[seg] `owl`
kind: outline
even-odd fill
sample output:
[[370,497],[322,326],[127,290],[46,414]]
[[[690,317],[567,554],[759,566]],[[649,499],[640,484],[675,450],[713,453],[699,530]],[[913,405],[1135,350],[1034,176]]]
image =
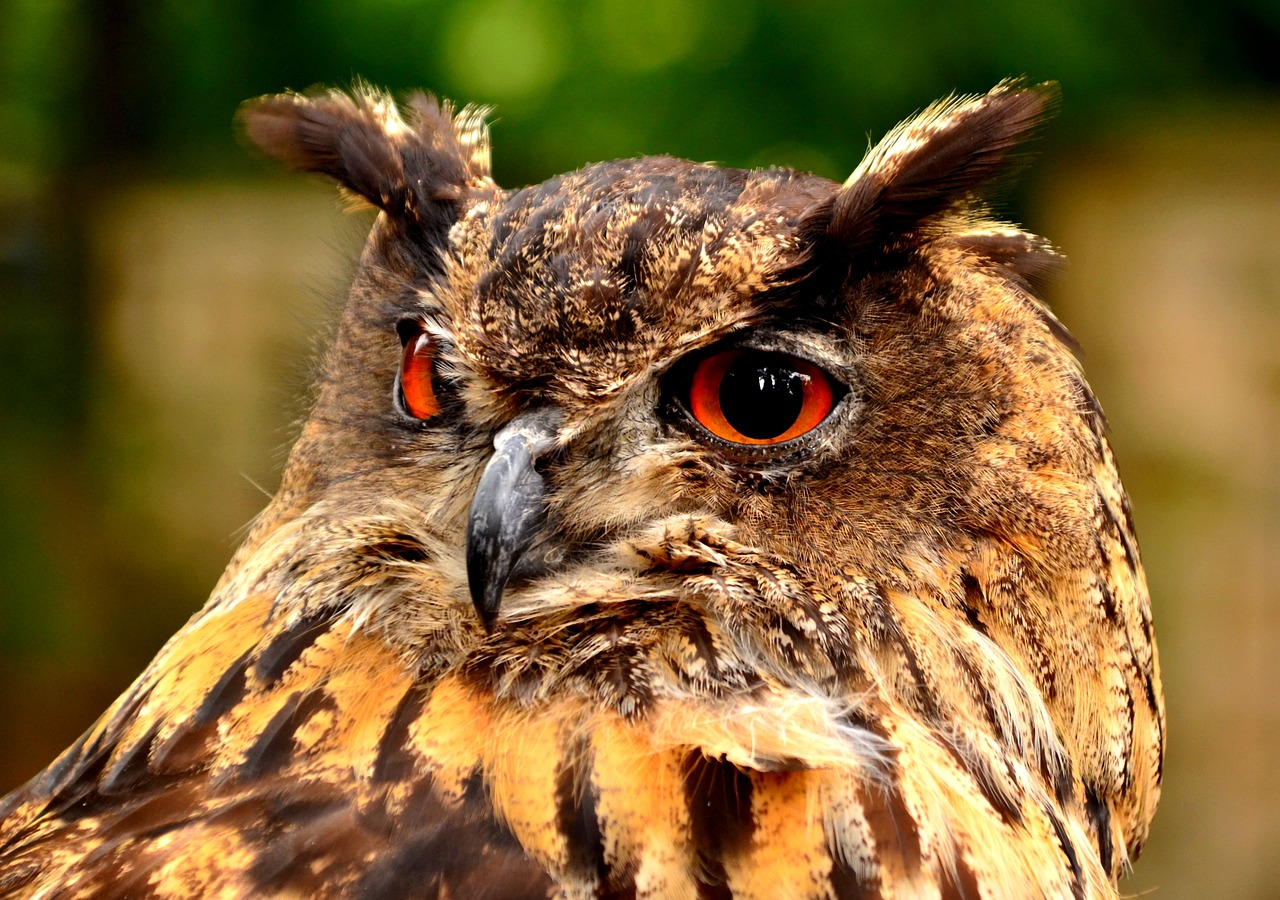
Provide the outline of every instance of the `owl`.
[[416,94],[400,106],[373,89],[260,98],[241,111],[248,140],[293,169],[322,174],[378,213],[283,481],[206,603],[83,738],[0,806],[0,895],[57,898],[216,896],[586,898],[1110,897],[1144,843],[1160,791],[1165,719],[1149,602],[1131,518],[1099,409],[1062,327],[1031,288],[1057,255],[1046,241],[992,218],[983,200],[1055,103],[1054,87],[1007,80],[985,95],[949,98],[890,131],[842,184],[788,169],[737,170],[661,156],[602,163],[515,191],[494,184],[484,114]]

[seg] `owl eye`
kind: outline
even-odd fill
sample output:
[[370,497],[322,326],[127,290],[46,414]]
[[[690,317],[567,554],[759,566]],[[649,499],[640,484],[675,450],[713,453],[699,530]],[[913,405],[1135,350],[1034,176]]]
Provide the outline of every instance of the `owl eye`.
[[432,418],[442,410],[436,393],[435,380],[435,343],[430,335],[421,330],[420,326],[402,329],[403,351],[398,381],[401,404],[404,411],[416,419],[424,420]]
[[719,351],[700,361],[695,368],[689,387],[688,407],[694,418],[716,437],[736,444],[759,445],[778,444],[804,435],[819,425],[834,407],[837,396],[830,377],[813,363],[783,353],[741,349]]

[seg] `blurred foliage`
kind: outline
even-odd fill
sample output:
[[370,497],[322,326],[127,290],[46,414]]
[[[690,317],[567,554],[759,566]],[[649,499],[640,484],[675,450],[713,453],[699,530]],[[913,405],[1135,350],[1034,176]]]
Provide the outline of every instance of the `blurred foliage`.
[[[1040,149],[1057,160],[1087,156],[1099,141],[1158,122],[1172,133],[1192,130],[1231,111],[1280,110],[1280,3],[1275,0],[1063,0],[1036,4],[862,0],[361,0],[0,0],[0,482],[0,684],[0,793],[42,765],[108,703],[206,593],[234,543],[161,564],[168,536],[142,533],[119,511],[141,505],[115,472],[130,465],[146,472],[150,440],[125,429],[152,414],[114,398],[106,305],[114,270],[100,258],[103,223],[159,222],[169,207],[117,202],[134,187],[223,178],[262,178],[267,168],[239,146],[231,120],[240,101],[260,94],[364,80],[400,92],[423,87],[453,100],[495,106],[495,176],[505,186],[529,183],[594,160],[659,152],[736,165],[789,164],[842,180],[869,142],[911,111],[953,91],[981,92],[1008,75],[1062,83],[1064,108]],[[199,205],[209,192],[174,191],[169,201],[231,217],[247,203]],[[1022,194],[1013,196],[1015,217],[1057,237],[1070,227],[1040,228],[1047,215]],[[1109,199],[1147,173],[1142,164],[1130,166],[1092,213],[1104,217]],[[1179,649],[1178,623],[1161,620],[1162,647]],[[1131,486],[1162,479],[1171,495],[1178,487],[1153,464]],[[210,415],[203,428],[226,431],[228,419]],[[194,427],[185,440],[217,447]],[[306,211],[313,208],[292,195],[278,202]],[[1176,568],[1154,565],[1153,584]],[[1186,476],[1192,494],[1211,481]],[[1156,193],[1167,194],[1181,182],[1171,177]],[[1166,814],[1156,831],[1178,827]],[[1103,328],[1086,346],[1106,344]],[[1160,549],[1158,522],[1148,548]],[[310,233],[297,246],[320,246]]]
[[768,159],[772,144],[802,162],[821,161],[826,175],[840,175],[854,163],[869,130],[878,134],[907,112],[953,89],[979,92],[1009,74],[1062,81],[1068,98],[1064,125],[1068,130],[1106,114],[1127,116],[1174,99],[1184,104],[1257,92],[1280,81],[1280,5],[1262,0],[1224,2],[1075,0],[1037,4],[1010,2],[691,0],[560,2],[545,0],[383,0],[262,3],[246,0],[5,0],[0,55],[0,132],[6,135],[0,170],[5,191],[28,190],[67,168],[111,162],[179,172],[212,165],[243,165],[230,137],[229,114],[244,98],[285,88],[350,83],[356,76],[399,90],[422,86],[469,102],[496,104],[500,115],[499,175],[515,184],[592,159],[662,151],[742,165]]

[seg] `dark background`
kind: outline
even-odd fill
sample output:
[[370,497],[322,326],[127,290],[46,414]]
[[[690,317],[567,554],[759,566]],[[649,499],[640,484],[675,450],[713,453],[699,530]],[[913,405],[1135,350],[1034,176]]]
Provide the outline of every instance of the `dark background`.
[[1280,881],[1280,613],[1280,248],[1280,5],[1265,0],[1059,3],[803,2],[716,0],[476,1],[0,0],[0,660],[0,791],[19,785],[79,734],[202,602],[252,516],[272,489],[304,400],[308,374],[369,217],[344,214],[327,186],[280,175],[239,147],[231,121],[238,103],[257,94],[364,79],[400,91],[423,86],[455,100],[496,105],[494,166],[498,183],[515,187],[599,159],[660,152],[735,165],[789,164],[843,180],[875,136],[950,91],[981,92],[1009,74],[1061,81],[1064,106],[1005,211],[1058,243],[1073,261],[1046,294],[1086,348],[1085,365],[1112,420],[1114,441],[1134,504],[1154,599],[1170,719],[1165,798],[1147,853],[1124,890],[1174,897],[1273,896]]

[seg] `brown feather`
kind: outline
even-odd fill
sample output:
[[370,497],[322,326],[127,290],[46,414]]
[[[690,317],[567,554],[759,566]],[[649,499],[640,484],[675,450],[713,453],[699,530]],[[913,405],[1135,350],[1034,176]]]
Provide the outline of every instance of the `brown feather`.
[[[1029,288],[1054,254],[1043,240],[989,219],[978,200],[1043,117],[1053,92],[1006,82],[984,97],[946,101],[893,131],[844,186],[790,170],[733,171],[661,157],[596,165],[520,191],[501,191],[490,181],[483,120],[418,94],[404,115],[375,91],[260,99],[242,114],[251,140],[292,167],[325,174],[380,208],[309,419],[280,486],[208,602],[82,740],[0,807],[0,896],[840,897],[1117,896],[1117,881],[1142,849],[1159,795],[1165,718],[1144,572],[1101,414],[1058,323]],[[690,398],[692,370],[721,351],[803,361],[833,383],[831,411],[806,434],[773,446],[716,438]],[[537,463],[541,518],[488,623],[470,601],[465,535],[474,498],[504,427],[537,418],[554,431]],[[395,398],[404,346],[425,334],[439,413],[417,420]]]

